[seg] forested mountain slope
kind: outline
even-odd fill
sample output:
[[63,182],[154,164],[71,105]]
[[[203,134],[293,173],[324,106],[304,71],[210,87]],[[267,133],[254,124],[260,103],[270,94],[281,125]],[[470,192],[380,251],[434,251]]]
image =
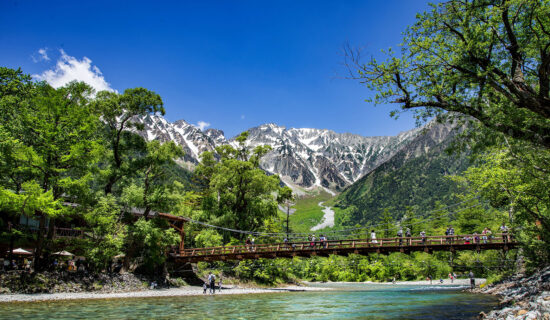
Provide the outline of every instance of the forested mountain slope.
[[448,179],[449,175],[461,173],[468,167],[469,162],[465,153],[459,154],[450,154],[445,151],[456,136],[459,130],[450,124],[441,124],[433,122],[426,127],[423,134],[419,135],[409,144],[397,153],[390,159],[373,170],[343,191],[335,201],[337,206],[344,209],[351,208],[340,212],[346,211],[350,216],[343,220],[350,224],[362,224],[378,221],[384,208],[390,208],[393,216],[399,219],[403,214],[408,206],[419,206],[417,211],[419,215],[432,209],[437,201],[443,204],[451,204],[455,202],[453,194],[457,189],[456,183]]

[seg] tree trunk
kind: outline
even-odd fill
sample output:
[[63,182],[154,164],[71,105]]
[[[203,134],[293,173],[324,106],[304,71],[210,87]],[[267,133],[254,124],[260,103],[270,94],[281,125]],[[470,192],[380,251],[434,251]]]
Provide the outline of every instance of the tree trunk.
[[45,223],[46,219],[43,213],[40,217],[38,234],[36,248],[34,258],[35,270],[38,271],[42,269],[43,265],[41,258],[42,253],[44,244],[44,235]]

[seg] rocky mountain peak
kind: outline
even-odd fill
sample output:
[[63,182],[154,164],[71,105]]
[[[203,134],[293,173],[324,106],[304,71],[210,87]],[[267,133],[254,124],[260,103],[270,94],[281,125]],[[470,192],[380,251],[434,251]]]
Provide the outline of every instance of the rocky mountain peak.
[[[262,159],[261,167],[269,173],[278,174],[284,182],[297,190],[313,188],[323,188],[328,190],[337,191],[351,184],[390,158],[420,134],[421,129],[414,129],[392,136],[366,137],[349,133],[337,133],[331,130],[310,128],[288,128],[272,123],[250,128],[247,146],[268,145],[272,147],[272,151]],[[184,148],[185,154],[184,161],[194,165],[198,163],[200,154],[205,151],[212,151],[215,147],[225,144],[236,144],[234,138],[228,140],[225,136],[223,131],[216,129],[210,129],[203,131],[183,120],[171,123],[162,117],[149,115],[138,120],[145,125],[145,130],[138,133],[149,140],[173,141]],[[445,135],[444,129],[440,134]]]

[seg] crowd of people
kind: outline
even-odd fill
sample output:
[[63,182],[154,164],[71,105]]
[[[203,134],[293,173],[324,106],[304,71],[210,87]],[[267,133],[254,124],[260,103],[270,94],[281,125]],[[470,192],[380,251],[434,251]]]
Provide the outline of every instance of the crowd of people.
[[[395,243],[401,246],[405,245],[409,246],[419,242],[423,245],[427,244],[428,237],[425,230],[420,231],[418,238],[413,238],[410,228],[406,228],[405,231],[400,227],[396,234]],[[487,226],[479,233],[475,232],[471,235],[467,235],[462,238],[465,244],[479,244],[481,243],[486,244],[494,240],[494,236],[491,230]],[[322,234],[317,238],[315,234],[311,234],[307,236],[307,243],[309,248],[328,248],[329,246],[328,238]],[[460,240],[455,234],[455,228],[450,224],[445,231],[445,241],[448,245]],[[500,229],[503,242],[508,242],[511,238],[508,227],[503,223]],[[371,244],[379,244],[375,230],[372,229],[369,237],[367,237]],[[249,251],[255,251],[254,239],[249,237],[246,241],[246,246]],[[286,249],[296,249],[296,243],[290,242],[289,239],[285,237],[283,241]]]

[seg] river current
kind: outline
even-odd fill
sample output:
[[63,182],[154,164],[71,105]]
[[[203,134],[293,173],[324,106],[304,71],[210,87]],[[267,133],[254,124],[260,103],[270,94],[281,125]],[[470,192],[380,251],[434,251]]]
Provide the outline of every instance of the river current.
[[475,319],[481,310],[486,312],[497,306],[498,301],[494,296],[466,293],[462,292],[457,288],[447,288],[424,286],[398,285],[349,284],[322,284],[336,289],[328,291],[290,292],[237,295],[221,295],[191,296],[160,298],[142,298],[40,302],[24,303],[0,303],[0,319]]

